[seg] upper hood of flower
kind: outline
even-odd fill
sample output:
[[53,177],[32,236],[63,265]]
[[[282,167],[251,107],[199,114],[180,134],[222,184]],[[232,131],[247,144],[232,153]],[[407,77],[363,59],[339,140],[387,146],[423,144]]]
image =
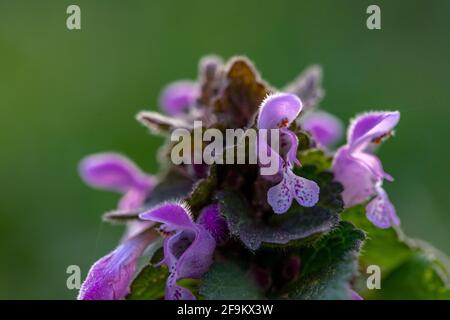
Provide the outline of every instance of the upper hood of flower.
[[298,116],[302,109],[302,104],[300,100],[296,95],[287,93],[276,93],[278,94],[269,95],[262,103],[259,111],[257,123],[258,129],[274,129],[284,127],[288,127]]
[[360,115],[353,120],[349,127],[347,135],[347,143],[352,151],[364,150],[371,142],[377,142],[392,131],[399,121],[400,117],[400,113],[397,111],[392,112],[388,111],[384,112],[371,112]]
[[80,175],[86,183],[95,188],[114,191],[124,194],[119,203],[119,209],[129,210],[138,208],[144,203],[145,199],[153,189],[156,183],[156,179],[152,176],[144,173],[132,162],[122,155],[114,153],[99,153],[87,157],[82,160],[79,166]]

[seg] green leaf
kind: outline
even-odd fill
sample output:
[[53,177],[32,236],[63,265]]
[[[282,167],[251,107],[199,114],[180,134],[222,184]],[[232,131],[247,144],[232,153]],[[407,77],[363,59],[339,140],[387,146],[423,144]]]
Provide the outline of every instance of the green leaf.
[[355,227],[350,223],[345,221],[340,223],[339,227],[326,235],[318,242],[312,246],[302,249],[300,253],[302,266],[300,275],[297,281],[289,287],[289,297],[296,299],[337,299],[341,300],[345,299],[349,299],[349,282],[357,271],[357,260],[361,244],[365,237],[363,232]]
[[303,240],[309,237],[323,233],[328,231],[337,225],[338,221],[338,216],[336,212],[319,206],[311,208],[304,208],[294,204],[288,212],[282,215],[273,215],[268,222],[254,219],[250,212],[251,209],[245,198],[239,193],[228,190],[217,193],[217,197],[221,213],[225,216],[229,229],[232,235],[239,238],[244,244],[248,248],[253,251],[257,250],[263,243],[278,245],[284,245],[294,240]]
[[382,280],[380,290],[371,290],[366,293],[366,298],[371,299],[414,299],[425,300],[450,299],[450,287],[443,281],[445,281],[439,274],[436,269],[438,267],[435,262],[424,254],[420,253],[416,253],[395,269]]
[[193,190],[189,197],[187,200],[187,202],[192,210],[199,210],[203,207],[209,204],[211,198],[217,185],[217,167],[214,165],[210,167],[209,172],[207,177],[198,181],[193,187]]
[[[374,226],[365,216],[365,209],[362,204],[345,210],[342,214],[342,218],[352,222],[360,228],[365,230],[368,238],[363,247],[362,253],[360,257],[361,273],[358,284],[360,294],[369,299],[450,299],[450,266],[449,259],[443,254],[424,241],[407,237],[400,228],[381,229]],[[366,268],[371,265],[378,265],[381,270],[381,289],[368,291],[366,283],[368,276],[365,272]]]
[[226,219],[230,231],[232,235],[240,239],[250,250],[255,251],[263,244],[276,245],[284,245],[288,244],[296,245],[305,243],[313,240],[322,234],[329,231],[338,225],[339,219],[338,215],[343,206],[342,200],[340,194],[342,189],[341,185],[332,181],[333,177],[331,173],[326,172],[318,173],[314,166],[302,170],[302,175],[314,180],[319,184],[321,190],[318,204],[311,208],[306,208],[301,206],[294,200],[291,207],[285,214],[279,215],[270,212],[269,218],[265,220],[255,218],[252,214],[250,206],[245,198],[239,192],[228,190],[222,191],[217,193],[216,197],[218,201],[220,210]]
[[323,150],[317,149],[309,149],[305,151],[300,153],[299,159],[300,163],[304,166],[314,166],[318,169],[316,170],[322,171],[329,170],[331,167],[332,161],[332,157],[329,156],[325,154]]
[[233,263],[227,262],[229,263],[215,263],[205,275],[199,293],[207,299],[210,300],[224,300],[241,299],[245,300],[260,299],[261,295],[258,289],[249,277],[240,267]]
[[397,267],[413,254],[411,248],[399,238],[403,236],[395,228],[383,229],[375,227],[366,217],[365,212],[365,208],[362,204],[345,210],[341,215],[342,219],[352,222],[353,224],[367,233],[367,239],[364,244],[360,260],[361,265],[364,271],[369,265],[376,265],[380,266],[382,274],[387,274],[392,270]]
[[164,297],[165,288],[166,284],[166,280],[168,276],[168,272],[167,268],[163,267],[155,267],[149,264],[143,268],[133,281],[130,288],[130,292],[126,298],[126,299],[131,300],[149,300],[160,299]]

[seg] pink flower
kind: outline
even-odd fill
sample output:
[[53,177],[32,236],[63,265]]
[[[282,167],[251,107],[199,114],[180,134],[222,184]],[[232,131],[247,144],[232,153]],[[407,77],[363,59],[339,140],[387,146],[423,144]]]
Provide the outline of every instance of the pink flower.
[[294,198],[301,205],[307,207],[312,207],[317,203],[320,190],[318,185],[313,181],[295,175],[292,170],[295,164],[301,165],[297,158],[298,139],[294,132],[288,129],[290,125],[298,116],[302,108],[302,104],[299,98],[293,94],[278,93],[267,97],[261,105],[258,117],[257,124],[258,129],[279,129],[280,133],[281,147],[279,153],[272,148],[271,143],[258,136],[258,147],[269,153],[275,153],[279,156],[281,164],[277,179],[281,181],[276,185],[270,188],[267,194],[267,200],[274,212],[278,214],[285,213],[290,207]]
[[379,144],[382,140],[390,135],[400,118],[400,114],[397,112],[372,112],[361,115],[352,121],[348,131],[347,144],[338,149],[333,162],[333,170],[336,180],[340,182],[344,187],[343,196],[344,203],[348,207],[364,202],[374,197],[366,207],[366,217],[376,226],[382,228],[387,228],[393,225],[400,225],[400,220],[396,214],[395,209],[382,186],[384,180],[393,181],[392,177],[383,171],[381,162],[376,156],[368,152],[369,147],[373,144]]

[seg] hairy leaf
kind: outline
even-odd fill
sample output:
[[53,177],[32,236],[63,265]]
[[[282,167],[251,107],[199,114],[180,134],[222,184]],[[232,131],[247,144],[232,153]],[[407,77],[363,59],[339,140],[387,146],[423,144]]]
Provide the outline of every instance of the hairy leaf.
[[241,128],[247,126],[251,121],[263,99],[270,93],[268,87],[260,78],[258,73],[250,61],[245,58],[239,57],[232,60],[228,63],[225,78],[223,82],[223,87],[220,95],[216,100],[214,104],[214,110],[221,122],[227,128]]
[[199,293],[207,299],[210,300],[222,300],[241,299],[245,300],[260,299],[261,295],[259,291],[248,275],[235,264],[230,262],[226,263],[215,263],[203,277],[203,282],[200,288]]
[[211,198],[218,183],[217,178],[217,167],[214,165],[210,167],[209,172],[207,177],[198,181],[193,187],[193,190],[190,195],[187,201],[190,207],[194,210],[198,210],[205,206],[209,203]]
[[305,208],[295,204],[291,208],[288,212],[282,215],[273,214],[270,221],[263,221],[255,219],[251,214],[251,209],[246,199],[239,193],[228,190],[217,193],[217,197],[221,213],[225,216],[230,232],[234,236],[238,238],[252,251],[257,250],[263,243],[283,245],[288,243],[293,240],[303,240],[307,238],[330,230],[337,225],[338,221],[337,211],[318,205],[312,208]]
[[329,170],[331,166],[332,162],[332,157],[329,156],[325,154],[323,150],[317,149],[309,149],[304,152],[300,153],[300,154],[299,160],[303,166],[311,166],[311,165],[315,166],[318,170],[318,171],[322,171]]
[[428,256],[422,253],[416,253],[401,264],[385,277],[381,283],[381,290],[369,290],[365,295],[368,299],[414,299],[427,300],[432,299],[434,300],[441,299],[450,300],[450,289],[448,279],[443,278],[437,269],[441,268],[435,260]]
[[345,299],[349,299],[349,282],[357,271],[357,260],[361,244],[364,239],[364,234],[361,230],[357,229],[349,222],[341,222],[338,228],[327,234],[318,242],[310,247],[302,249],[300,253],[302,264],[300,276],[294,285],[290,286],[289,297],[296,299],[337,299],[341,300]]
[[[450,292],[450,266],[449,259],[443,254],[428,244],[420,240],[407,237],[400,228],[381,229],[374,226],[366,219],[364,206],[360,205],[345,210],[342,214],[342,218],[351,222],[366,231],[368,238],[364,245],[360,259],[361,269],[361,275],[358,283],[359,291],[365,298],[388,299],[448,299]],[[376,265],[381,269],[381,290],[368,290],[366,282],[369,275],[365,273],[367,266]]]
[[364,271],[369,265],[379,265],[383,274],[387,274],[403,262],[413,254],[410,247],[405,242],[400,239],[401,236],[397,230],[392,228],[386,229],[381,229],[374,226],[365,216],[365,209],[363,205],[359,205],[345,210],[341,215],[342,219],[352,222],[353,224],[362,229],[367,233],[367,239],[364,244],[360,259],[361,266]]

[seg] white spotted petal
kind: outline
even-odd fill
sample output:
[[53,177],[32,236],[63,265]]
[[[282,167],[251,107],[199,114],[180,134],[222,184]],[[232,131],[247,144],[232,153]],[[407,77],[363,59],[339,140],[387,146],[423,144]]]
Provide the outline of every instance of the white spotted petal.
[[291,170],[287,170],[286,174],[287,180],[293,196],[297,201],[301,205],[305,207],[312,207],[318,202],[319,198],[320,189],[317,183],[311,180],[295,175]]

